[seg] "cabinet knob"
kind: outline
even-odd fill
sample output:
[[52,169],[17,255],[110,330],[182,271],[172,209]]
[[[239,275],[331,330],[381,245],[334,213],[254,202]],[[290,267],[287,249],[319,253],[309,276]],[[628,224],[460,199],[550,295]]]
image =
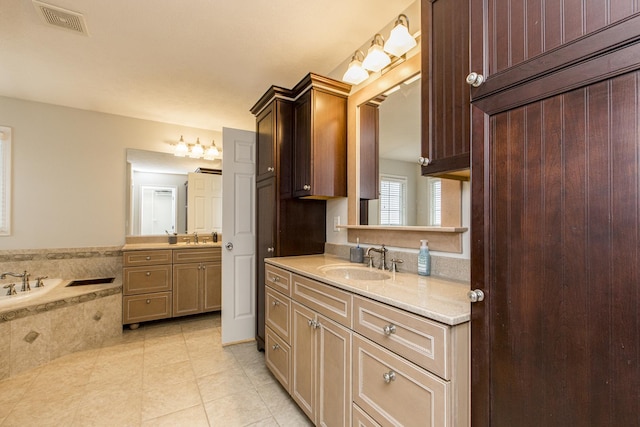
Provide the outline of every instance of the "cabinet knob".
[[383,327],[383,331],[385,335],[390,335],[395,333],[396,331],[396,326],[392,324],[390,324]]
[[281,348],[280,347],[278,344],[274,344],[272,347],[273,350],[276,351]]
[[269,172],[274,172],[275,168],[274,170],[274,167],[268,167],[267,170]]
[[151,302],[151,300],[150,299],[146,299],[146,304],[150,304]]
[[472,303],[479,302],[483,301],[485,296],[484,292],[482,290],[476,289],[477,290],[472,290],[467,293],[468,298]]
[[320,325],[321,327],[320,323],[314,320],[308,320],[308,325],[314,329],[317,329]]
[[418,163],[422,166],[428,166],[431,162],[432,161],[428,158],[423,157],[419,157]]
[[273,301],[272,303],[273,307],[276,307],[280,305],[280,302],[276,300],[277,301]]
[[311,188],[311,186],[307,184],[306,183],[303,187],[304,190],[309,191]]
[[151,275],[151,272],[148,271],[144,274],[148,277]]
[[280,281],[280,278],[277,276],[272,276],[270,280],[275,283]]
[[394,381],[396,377],[396,373],[392,370],[388,372],[383,374],[383,378],[386,384],[390,383],[392,381]]
[[146,256],[146,260],[151,260],[151,256]]
[[471,72],[466,78],[466,83],[474,87],[479,87],[485,80],[484,76],[475,72]]
[[274,247],[268,247],[267,250],[267,252],[271,253],[274,252]]

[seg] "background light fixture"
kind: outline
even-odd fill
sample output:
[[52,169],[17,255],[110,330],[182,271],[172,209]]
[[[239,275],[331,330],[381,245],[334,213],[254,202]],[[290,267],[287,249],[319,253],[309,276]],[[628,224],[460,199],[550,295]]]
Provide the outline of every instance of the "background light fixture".
[[362,63],[360,59],[357,58],[359,54],[361,58],[365,58],[363,52],[359,50],[356,50],[350,62],[347,70],[344,75],[342,80],[345,82],[356,85],[361,83],[366,80],[370,76],[367,70],[363,68]]
[[189,144],[185,142],[183,136],[181,136],[179,142],[175,145],[173,145],[173,152],[176,157],[188,157],[197,159],[202,158],[205,160],[214,160],[217,158],[221,157],[221,152],[215,144],[216,142],[212,140],[212,145],[205,150],[197,137],[196,144]]
[[[401,13],[395,23],[395,27],[391,31],[389,38],[384,45],[384,51],[385,51],[397,57],[400,57],[417,45],[415,38],[409,33],[409,22],[407,16]],[[406,24],[403,23],[403,19]]]
[[178,143],[174,148],[174,155],[178,157],[184,157],[188,154],[189,150],[188,146],[187,145],[184,141],[182,134]]
[[383,48],[384,42],[384,38],[378,32],[374,37],[368,50],[367,55],[362,63],[363,67],[368,70],[374,72],[378,72],[382,70],[385,66],[389,65],[391,61],[388,55],[384,52]]
[[212,145],[206,149],[206,150],[204,154],[204,159],[207,160],[214,160],[220,153],[218,149],[215,144],[215,140],[212,140]]
[[189,157],[194,158],[199,158],[203,157],[204,153],[204,149],[202,145],[200,143],[199,138],[197,138],[196,144],[192,146],[190,150]]

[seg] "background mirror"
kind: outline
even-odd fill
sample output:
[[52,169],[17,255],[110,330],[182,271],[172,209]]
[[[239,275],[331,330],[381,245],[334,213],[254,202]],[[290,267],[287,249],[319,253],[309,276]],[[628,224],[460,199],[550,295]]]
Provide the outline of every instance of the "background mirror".
[[[221,175],[195,174],[197,178],[203,178],[197,185],[197,192],[192,184],[192,191],[188,192],[189,175],[199,170],[221,170],[221,160],[208,160],[176,157],[172,154],[133,149],[127,149],[127,158],[128,190],[125,235],[152,235],[165,234],[165,230],[170,232],[183,233],[221,231],[221,194]],[[202,197],[202,191],[206,191],[207,195]],[[198,198],[194,203],[193,198],[197,194]]]
[[378,137],[379,143],[379,199],[366,201],[368,214],[360,221],[362,225],[428,226],[439,225],[438,205],[439,179],[421,176],[421,170],[418,160],[421,155],[421,80],[418,76],[396,86],[386,92],[378,100],[384,98],[378,107],[379,117]]

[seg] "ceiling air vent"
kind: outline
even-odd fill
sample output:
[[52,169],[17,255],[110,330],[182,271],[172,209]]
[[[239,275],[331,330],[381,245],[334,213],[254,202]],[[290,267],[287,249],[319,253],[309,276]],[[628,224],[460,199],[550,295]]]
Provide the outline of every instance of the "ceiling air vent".
[[87,27],[84,18],[82,14],[51,5],[35,0],[32,1],[38,13],[46,24],[71,31],[88,36]]

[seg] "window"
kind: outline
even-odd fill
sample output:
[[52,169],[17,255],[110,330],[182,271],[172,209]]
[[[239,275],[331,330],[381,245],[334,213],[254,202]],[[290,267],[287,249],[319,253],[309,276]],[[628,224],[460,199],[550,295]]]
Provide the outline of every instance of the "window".
[[430,225],[435,226],[441,226],[441,179],[432,179],[430,182]]
[[0,235],[10,235],[11,191],[11,128],[0,126]]
[[386,175],[381,175],[380,182],[380,225],[406,225],[406,196],[407,178],[405,177]]

